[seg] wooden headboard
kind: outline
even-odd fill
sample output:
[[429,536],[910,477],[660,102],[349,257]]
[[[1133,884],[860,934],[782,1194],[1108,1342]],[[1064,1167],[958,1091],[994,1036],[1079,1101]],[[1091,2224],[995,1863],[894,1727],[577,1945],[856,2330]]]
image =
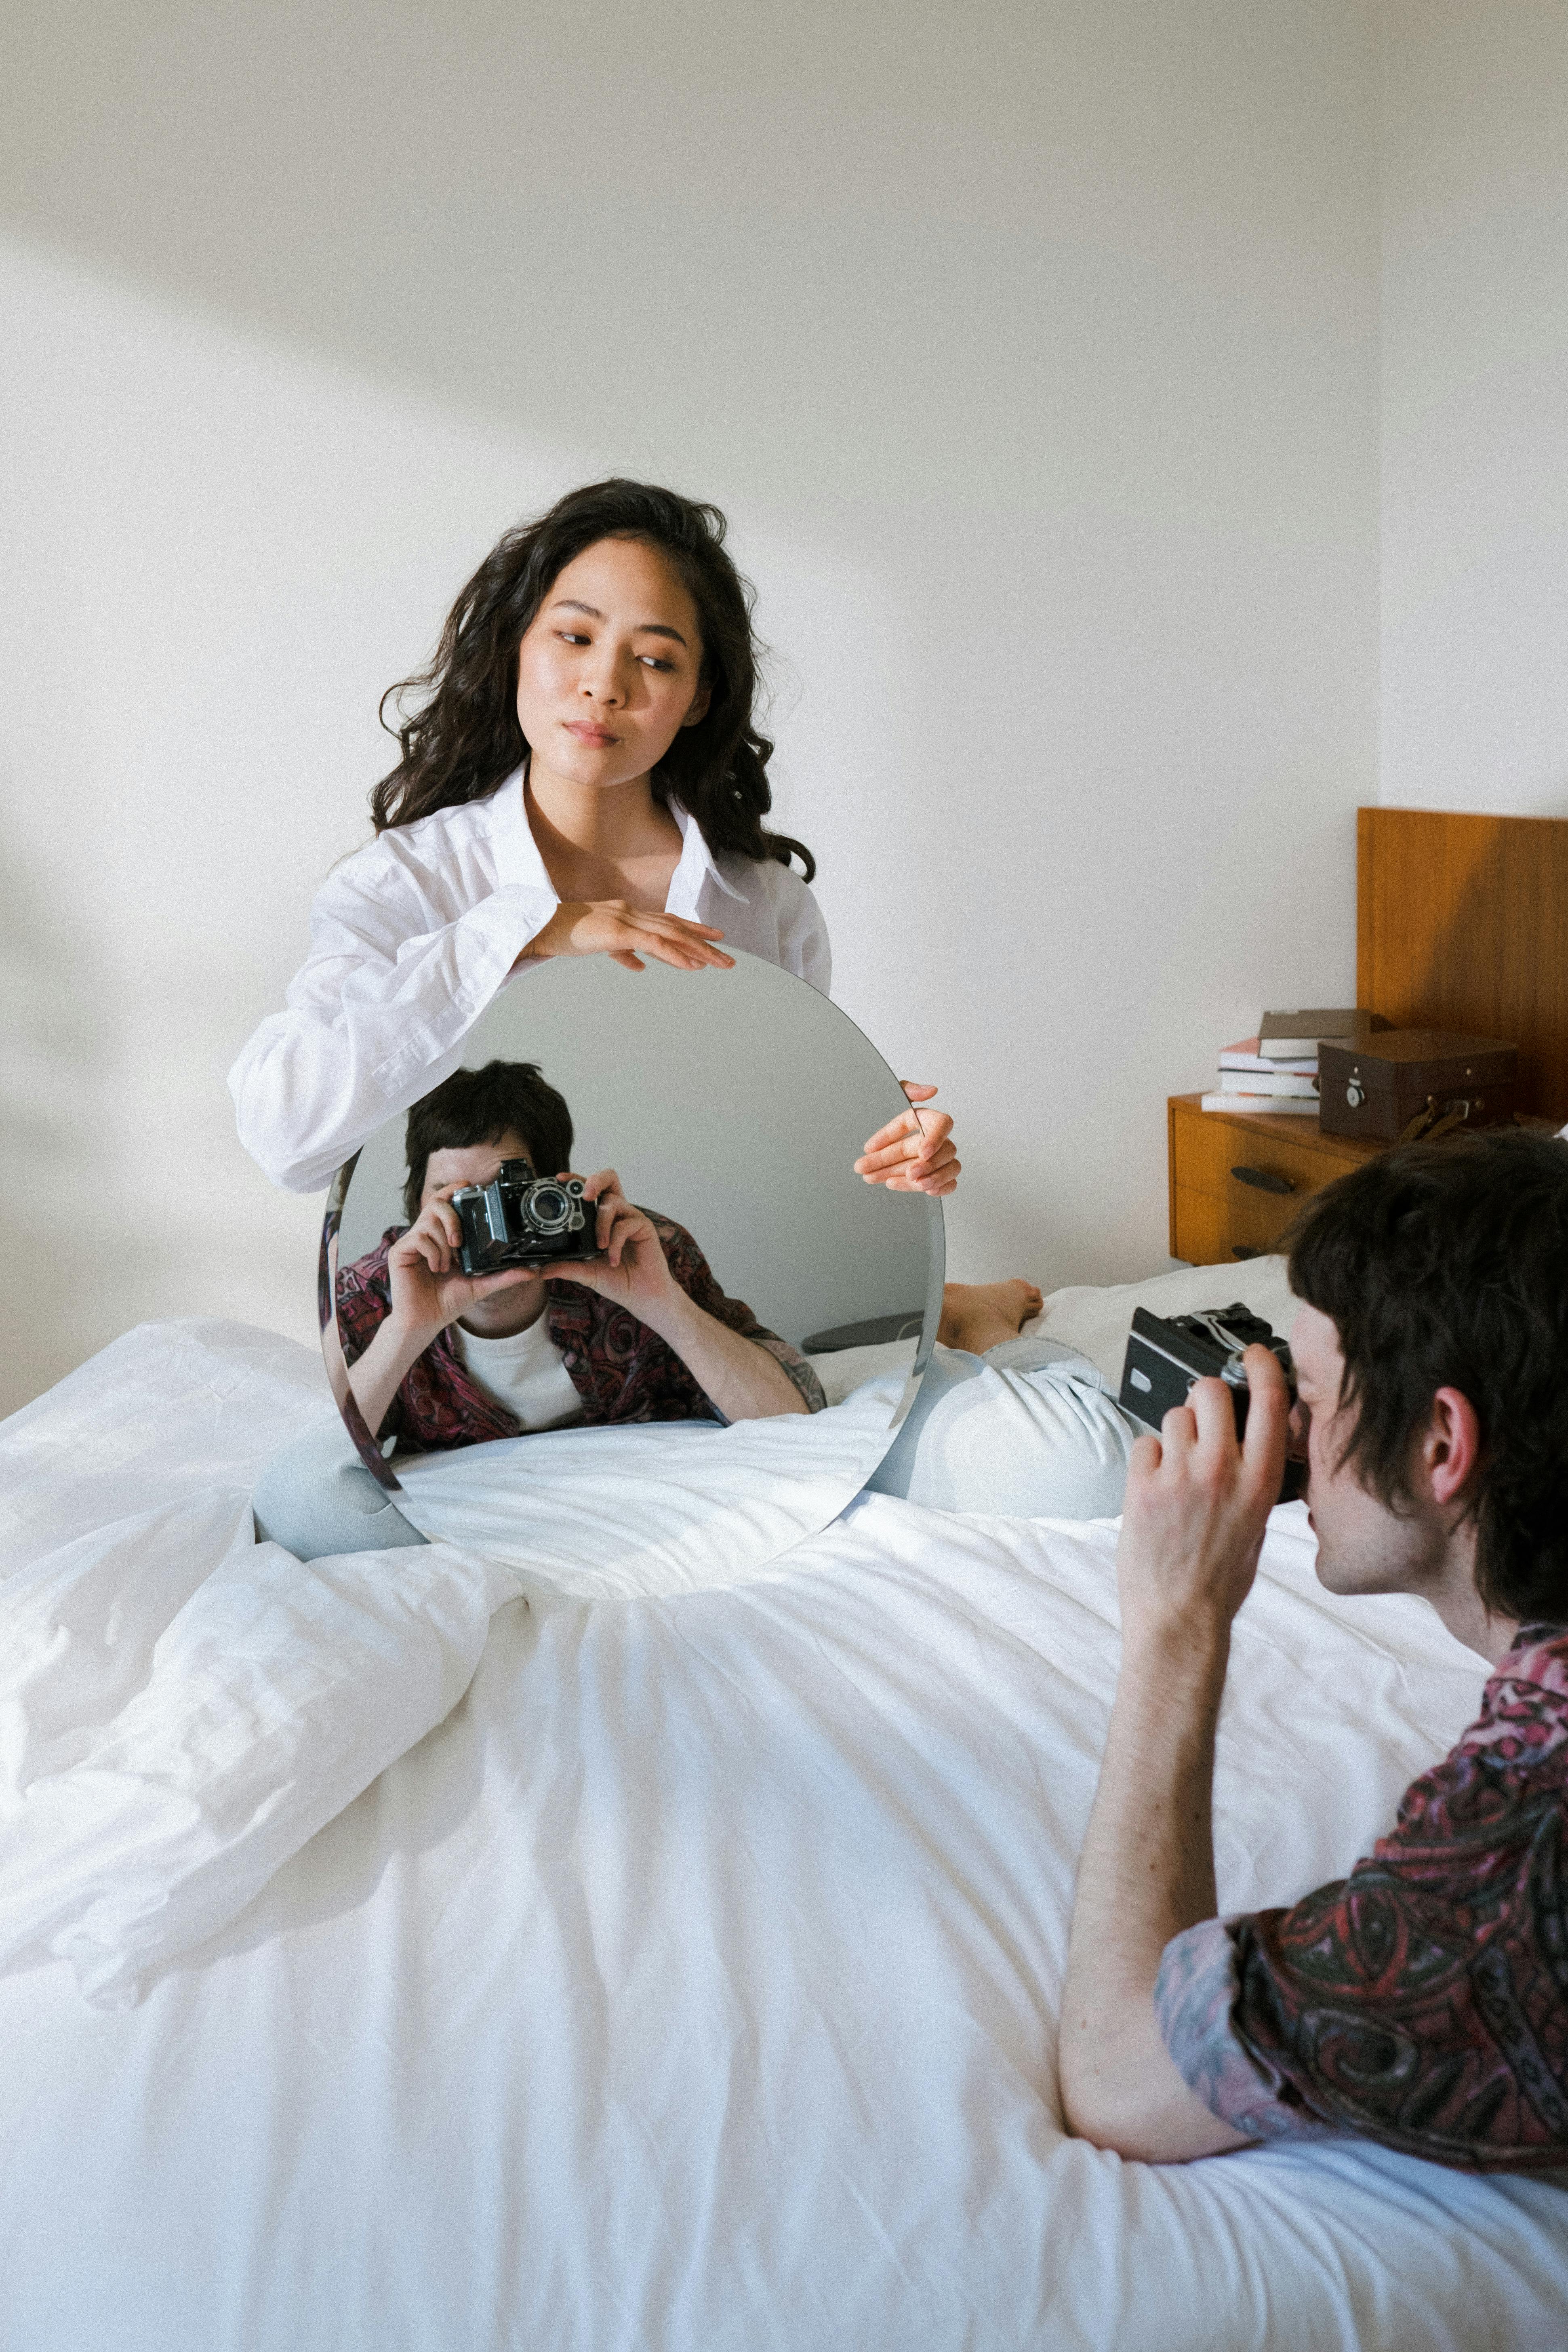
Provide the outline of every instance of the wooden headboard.
[[1387,1016],[1398,1026],[1443,1028],[1517,1042],[1525,1108],[1568,1118],[1568,819],[1477,815],[1375,807],[1358,811],[1357,1003]]

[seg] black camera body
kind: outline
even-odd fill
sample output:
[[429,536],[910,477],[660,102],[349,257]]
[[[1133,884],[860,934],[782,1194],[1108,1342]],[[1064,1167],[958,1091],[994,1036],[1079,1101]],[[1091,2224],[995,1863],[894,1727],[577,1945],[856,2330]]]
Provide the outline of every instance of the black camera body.
[[[1297,1394],[1289,1344],[1239,1301],[1223,1308],[1162,1319],[1142,1307],[1135,1309],[1126,1350],[1119,1402],[1123,1410],[1158,1433],[1165,1412],[1184,1404],[1195,1381],[1205,1377],[1219,1377],[1231,1390],[1238,1440],[1245,1431],[1249,1403],[1247,1378],[1242,1358],[1246,1348],[1259,1343],[1270,1349],[1284,1370],[1292,1404]],[[1280,1501],[1293,1499],[1303,1490],[1305,1465],[1288,1459]]]
[[514,1266],[561,1261],[584,1261],[598,1255],[595,1204],[584,1201],[584,1185],[581,1178],[540,1179],[527,1159],[505,1160],[489,1184],[462,1187],[451,1195],[451,1205],[460,1219],[463,1238],[457,1255],[463,1273],[473,1277]]

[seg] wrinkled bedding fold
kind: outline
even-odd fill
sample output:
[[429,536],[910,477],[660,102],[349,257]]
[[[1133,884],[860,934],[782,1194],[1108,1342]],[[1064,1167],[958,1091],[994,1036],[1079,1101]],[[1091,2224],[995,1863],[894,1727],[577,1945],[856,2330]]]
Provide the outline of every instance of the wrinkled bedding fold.
[[[1266,2149],[1167,2172],[1127,2165],[1061,2137],[1051,2072],[1068,1906],[1119,1654],[1111,1527],[949,1516],[870,1496],[759,1579],[599,1598],[523,1584],[454,1544],[312,1565],[250,1541],[247,1486],[265,1454],[323,1408],[319,1368],[285,1341],[214,1325],[150,1327],[0,1429],[0,2129],[16,2158],[0,2182],[5,2347],[269,2352],[667,2347],[669,2351],[1158,2347],[1164,2352],[1552,2343],[1568,2280],[1568,2198],[1551,2181],[1474,2180],[1350,2144]],[[1344,1866],[1471,1714],[1486,1669],[1411,1600],[1335,1601],[1317,1586],[1303,1513],[1274,1514],[1258,1589],[1239,1619],[1217,1756],[1216,1861],[1224,1906],[1286,1900]]]

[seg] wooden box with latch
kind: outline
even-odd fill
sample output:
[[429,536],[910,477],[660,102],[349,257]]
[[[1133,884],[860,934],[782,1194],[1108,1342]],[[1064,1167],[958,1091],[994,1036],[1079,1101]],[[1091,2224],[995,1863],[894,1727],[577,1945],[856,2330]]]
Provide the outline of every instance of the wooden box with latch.
[[1491,1126],[1510,1120],[1521,1104],[1517,1046],[1510,1042],[1426,1029],[1387,1030],[1344,1045],[1323,1042],[1319,1054],[1320,1126],[1323,1133],[1391,1144],[1449,1131],[1461,1125]]

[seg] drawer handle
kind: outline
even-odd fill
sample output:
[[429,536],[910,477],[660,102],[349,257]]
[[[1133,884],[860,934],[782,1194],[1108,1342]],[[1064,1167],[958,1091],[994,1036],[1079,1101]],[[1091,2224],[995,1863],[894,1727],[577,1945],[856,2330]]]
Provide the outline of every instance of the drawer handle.
[[1234,1244],[1231,1252],[1232,1257],[1239,1260],[1251,1260],[1266,1255],[1259,1247],[1244,1244]]
[[1233,1179],[1252,1188],[1271,1193],[1284,1195],[1291,1194],[1295,1188],[1293,1181],[1288,1177],[1264,1170],[1245,1166],[1232,1167],[1229,1172]]

